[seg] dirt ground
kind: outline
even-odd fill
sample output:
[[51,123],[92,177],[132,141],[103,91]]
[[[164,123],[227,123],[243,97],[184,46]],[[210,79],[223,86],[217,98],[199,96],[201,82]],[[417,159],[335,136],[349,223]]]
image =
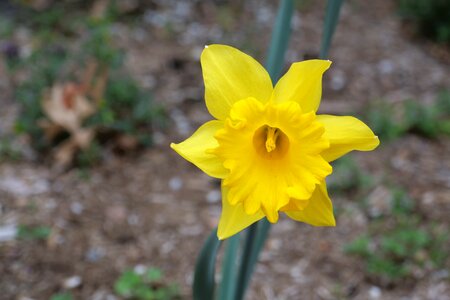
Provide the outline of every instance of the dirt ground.
[[[148,10],[139,22],[118,24],[114,29],[118,45],[127,51],[126,66],[143,86],[152,90],[156,101],[166,108],[170,116],[170,126],[166,131],[155,133],[155,147],[136,153],[122,156],[106,155],[103,163],[87,171],[73,169],[63,174],[55,173],[32,154],[18,162],[6,161],[0,164],[0,227],[28,224],[51,226],[52,232],[47,241],[12,240],[0,242],[0,299],[47,299],[56,292],[65,290],[64,283],[69,277],[80,276],[82,284],[70,290],[76,299],[117,299],[113,294],[113,284],[123,270],[139,265],[158,267],[163,271],[168,282],[176,282],[180,286],[183,299],[190,299],[190,287],[195,259],[206,236],[217,223],[220,212],[219,184],[175,154],[167,145],[187,137],[202,123],[211,118],[204,107],[201,71],[198,59],[204,45],[210,43],[232,44],[263,59],[270,35],[259,32],[269,32],[276,10],[272,1],[247,1],[243,5],[236,1],[228,8],[212,3],[157,1],[158,11]],[[325,76],[321,113],[346,114],[361,114],[369,102],[381,100],[395,104],[412,97],[426,103],[432,101],[441,89],[450,87],[450,68],[441,50],[437,51],[426,42],[410,36],[397,16],[393,1],[354,1],[344,2],[339,25],[329,55],[334,64]],[[361,259],[343,253],[343,246],[365,231],[370,221],[355,199],[331,194],[338,211],[336,228],[315,228],[283,218],[274,226],[251,284],[247,299],[420,299],[441,300],[450,299],[449,269],[432,270],[395,286],[383,286],[367,277]],[[383,186],[383,182],[391,181],[403,187],[416,202],[428,222],[436,222],[449,229],[450,199],[450,138],[429,139],[413,135],[408,135],[398,140],[384,144],[374,152],[353,154],[359,166],[374,177],[377,184],[371,192]],[[294,28],[287,59],[292,62],[317,55],[320,43],[324,6],[309,4],[297,10],[294,17]],[[8,132],[18,109],[12,98],[6,78],[2,76],[0,88],[0,134]],[[162,18],[175,20],[173,32],[167,35],[155,12]]]

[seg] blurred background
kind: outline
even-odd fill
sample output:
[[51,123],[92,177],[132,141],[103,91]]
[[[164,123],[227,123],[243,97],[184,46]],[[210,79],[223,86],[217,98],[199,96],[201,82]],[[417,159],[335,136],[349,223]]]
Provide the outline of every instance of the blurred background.
[[[169,143],[184,140],[201,124],[211,119],[205,108],[199,56],[205,44],[218,43],[233,45],[264,62],[278,1],[248,1],[102,0],[88,1],[66,0],[11,0],[0,3],[0,298],[25,300],[116,299],[190,299],[190,287],[195,259],[205,238],[216,225],[220,214],[220,185],[168,149]],[[280,217],[279,223],[274,226],[248,293],[248,299],[450,299],[450,2],[445,0],[389,1],[348,0],[344,2],[329,56],[334,63],[324,77],[321,113],[358,116],[380,136],[381,145],[375,152],[351,154],[333,164],[334,172],[328,182],[337,220],[337,228],[315,228]],[[292,36],[285,70],[292,62],[318,57],[326,1],[297,0],[295,7]]]

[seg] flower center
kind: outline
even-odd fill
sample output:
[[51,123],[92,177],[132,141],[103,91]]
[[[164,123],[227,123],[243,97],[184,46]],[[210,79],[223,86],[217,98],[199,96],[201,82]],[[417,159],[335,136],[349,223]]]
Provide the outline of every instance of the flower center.
[[269,152],[269,153],[276,149],[276,143],[280,132],[278,128],[276,128],[268,126],[267,129],[267,133],[266,142],[265,144],[267,152]]
[[257,153],[261,156],[268,159],[278,159],[284,156],[287,151],[289,147],[289,140],[287,136],[278,128],[267,125],[263,125],[255,131],[253,138],[253,144]]

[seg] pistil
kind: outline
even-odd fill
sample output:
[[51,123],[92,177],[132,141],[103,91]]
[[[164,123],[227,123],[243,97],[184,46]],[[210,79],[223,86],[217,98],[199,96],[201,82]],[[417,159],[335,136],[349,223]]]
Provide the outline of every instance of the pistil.
[[265,144],[267,152],[269,153],[275,150],[277,146],[277,140],[279,135],[279,131],[278,128],[270,127],[268,125],[267,130],[267,135]]

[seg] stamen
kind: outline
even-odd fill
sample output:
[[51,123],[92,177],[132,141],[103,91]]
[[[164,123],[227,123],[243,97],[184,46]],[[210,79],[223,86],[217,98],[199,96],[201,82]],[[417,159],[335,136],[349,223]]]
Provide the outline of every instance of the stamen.
[[269,152],[269,153],[276,149],[277,144],[276,146],[277,139],[279,135],[279,131],[278,128],[269,127],[268,125],[267,130],[267,136],[265,144],[267,152]]

